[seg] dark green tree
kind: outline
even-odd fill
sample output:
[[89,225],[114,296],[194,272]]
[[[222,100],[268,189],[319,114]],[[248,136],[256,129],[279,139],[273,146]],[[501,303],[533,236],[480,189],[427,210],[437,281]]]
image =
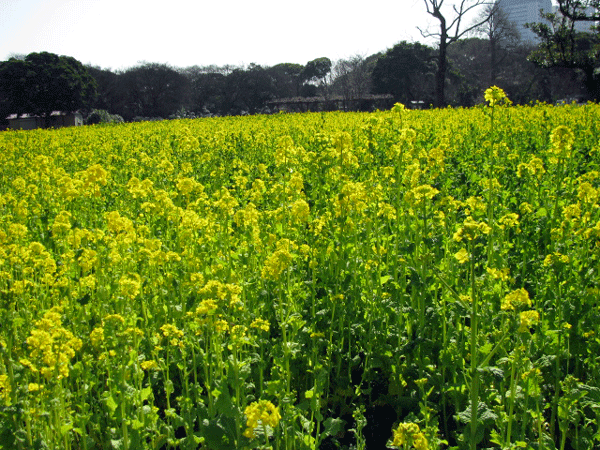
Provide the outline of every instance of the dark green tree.
[[123,107],[118,113],[128,120],[138,117],[155,118],[165,118],[174,113],[181,108],[186,106],[186,95],[188,91],[188,79],[169,65],[157,63],[145,63],[132,68],[119,75],[119,89],[121,90],[124,103]]
[[190,87],[189,106],[192,111],[199,116],[204,116],[218,114],[222,114],[225,89],[226,75],[230,72],[214,66],[193,66],[180,71],[187,79]]
[[96,96],[96,82],[85,67],[77,59],[67,56],[61,56],[46,52],[31,53],[23,59],[13,58],[0,63],[0,97],[6,109],[19,115],[27,113],[48,117],[53,111],[72,112],[89,107]]
[[300,89],[303,81],[301,77],[304,68],[301,64],[289,63],[281,63],[266,69],[273,80],[274,93],[276,97],[280,98],[289,97],[296,97],[300,95]]
[[598,14],[587,14],[582,8],[582,4],[590,2],[563,1],[561,5],[561,13],[545,13],[541,15],[549,23],[526,24],[540,39],[540,46],[530,54],[529,59],[539,66],[545,68],[559,68],[572,69],[581,75],[587,98],[591,100],[600,100],[600,79],[596,73],[599,66],[600,48],[600,37],[597,27],[589,27],[589,31],[578,31],[577,22],[590,22],[589,18]]
[[560,13],[565,17],[567,17],[573,21],[592,22],[596,22],[600,21],[600,0],[557,0]]
[[267,100],[274,98],[273,91],[272,79],[269,75],[267,70],[256,64],[250,64],[247,69],[236,69],[227,76],[225,81],[224,102],[223,106],[224,110],[224,114],[251,114],[260,113],[265,106]]
[[107,69],[103,69],[99,67],[91,66],[87,66],[88,71],[95,80],[97,85],[97,96],[92,105],[94,109],[102,110],[106,110],[110,112],[116,112],[121,99],[122,93],[119,88],[119,75]]
[[411,100],[423,100],[428,106],[433,100],[434,85],[433,83],[436,69],[435,60],[436,56],[434,48],[418,43],[409,43],[404,41],[395,45],[377,60],[372,75],[373,91],[377,94],[393,94],[395,102],[399,102],[409,105]]
[[326,77],[330,72],[332,67],[332,63],[330,59],[326,57],[322,57],[308,62],[305,66],[300,75],[301,78],[305,84],[313,84],[322,87],[325,83]]

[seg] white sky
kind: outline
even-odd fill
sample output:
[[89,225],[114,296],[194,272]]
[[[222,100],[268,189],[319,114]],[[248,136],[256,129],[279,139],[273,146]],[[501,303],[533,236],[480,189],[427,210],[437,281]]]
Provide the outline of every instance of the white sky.
[[425,42],[417,29],[437,24],[426,12],[423,0],[306,0],[302,1],[268,0],[171,0],[167,1],[143,0],[0,0],[0,61],[6,60],[10,55],[44,51],[71,56],[84,63],[116,70],[129,68],[142,61],[164,63],[177,67],[197,65],[245,65],[252,63],[268,66],[288,62],[303,64],[318,57],[329,57],[332,61],[358,54],[365,56],[384,50],[403,40]]

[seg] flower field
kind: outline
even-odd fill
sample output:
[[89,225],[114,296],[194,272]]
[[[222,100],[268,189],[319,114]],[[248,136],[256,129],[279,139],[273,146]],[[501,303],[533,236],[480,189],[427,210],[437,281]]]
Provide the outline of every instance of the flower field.
[[412,448],[591,449],[600,447],[600,152],[599,105],[507,107],[500,91],[488,90],[487,107],[410,112],[398,104],[390,111],[371,113],[332,113],[218,118],[0,133],[0,449],[349,449]]

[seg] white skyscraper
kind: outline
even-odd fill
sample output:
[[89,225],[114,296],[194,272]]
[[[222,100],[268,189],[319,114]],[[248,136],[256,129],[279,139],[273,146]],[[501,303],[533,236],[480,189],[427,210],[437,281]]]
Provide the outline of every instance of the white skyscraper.
[[540,15],[541,10],[547,13],[553,12],[553,9],[551,0],[498,0],[498,5],[504,12],[510,22],[514,23],[521,37],[521,41],[533,42],[537,42],[537,36],[530,30],[524,27],[526,23],[533,23],[542,22]]

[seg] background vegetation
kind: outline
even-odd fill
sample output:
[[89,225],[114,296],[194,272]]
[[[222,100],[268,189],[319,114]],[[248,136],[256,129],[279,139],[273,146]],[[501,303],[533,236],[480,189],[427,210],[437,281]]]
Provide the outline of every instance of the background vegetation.
[[[440,26],[422,31],[423,36],[436,39],[433,47],[417,43],[400,42],[384,52],[368,55],[357,55],[335,62],[323,56],[303,64],[282,63],[269,67],[252,64],[246,67],[214,66],[180,68],[148,62],[117,72],[95,67],[84,68],[74,59],[45,53],[13,58],[0,64],[0,117],[15,113],[46,113],[53,110],[104,110],[127,121],[156,119],[270,113],[279,110],[272,100],[283,99],[319,98],[321,102],[312,104],[312,110],[347,108],[372,111],[376,104],[367,100],[370,94],[392,94],[389,106],[396,102],[422,107],[472,106],[483,102],[482,92],[492,84],[505,90],[514,103],[599,100],[600,80],[597,73],[600,44],[597,28],[592,27],[582,32],[578,26],[598,19],[586,6],[597,6],[597,0],[560,0],[560,13],[542,15],[539,23],[529,26],[540,37],[537,45],[520,41],[520,34],[496,5],[479,0],[460,0],[450,12],[442,9],[443,0],[423,0],[428,12]],[[478,9],[480,14],[474,22],[467,22],[467,14]],[[46,98],[49,91],[62,94],[55,98]],[[345,100],[339,104],[326,101],[334,98]]]
[[597,105],[513,107],[496,87],[487,91],[485,108],[408,111],[399,104],[387,112],[280,114],[126,124],[0,133],[0,446],[12,449],[51,448],[311,449],[356,448],[464,448],[592,449],[600,445],[600,280],[599,131]]

